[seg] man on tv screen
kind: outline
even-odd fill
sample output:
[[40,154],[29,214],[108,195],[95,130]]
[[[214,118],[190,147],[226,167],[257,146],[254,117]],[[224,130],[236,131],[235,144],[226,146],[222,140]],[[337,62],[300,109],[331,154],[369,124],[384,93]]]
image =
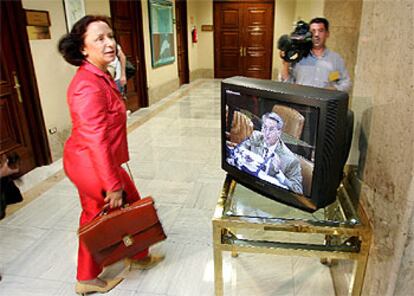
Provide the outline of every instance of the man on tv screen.
[[301,168],[299,160],[289,149],[281,139],[282,129],[284,124],[282,118],[277,114],[273,112],[269,112],[262,116],[262,126],[261,131],[254,130],[250,137],[240,143],[233,149],[229,146],[227,162],[250,174],[255,175],[261,179],[283,188],[299,194],[303,194]]
[[327,19],[323,18],[315,18],[310,21],[310,31],[312,34],[312,48],[309,55],[294,63],[289,63],[283,59],[285,52],[281,51],[280,55],[282,59],[282,67],[279,79],[283,82],[287,82],[316,87],[340,90],[340,91],[349,92],[351,87],[351,80],[343,59],[338,53],[330,50],[326,47],[326,42],[329,36],[329,23]]

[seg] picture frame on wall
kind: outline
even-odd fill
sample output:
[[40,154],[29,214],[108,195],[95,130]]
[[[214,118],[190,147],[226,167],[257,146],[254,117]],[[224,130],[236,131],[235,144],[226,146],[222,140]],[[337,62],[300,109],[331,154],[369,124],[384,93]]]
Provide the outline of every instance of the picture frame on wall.
[[84,16],[86,15],[85,10],[84,0],[63,0],[63,2],[65,14],[67,30],[69,33],[75,23]]
[[150,35],[152,66],[154,68],[164,65],[173,63],[175,59],[174,29],[173,20],[173,5],[172,1],[166,0],[148,0]]

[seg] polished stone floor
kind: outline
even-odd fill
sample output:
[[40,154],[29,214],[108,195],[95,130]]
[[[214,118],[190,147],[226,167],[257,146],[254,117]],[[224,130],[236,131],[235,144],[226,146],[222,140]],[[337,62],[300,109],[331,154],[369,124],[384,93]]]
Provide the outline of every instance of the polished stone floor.
[[[169,239],[153,248],[154,252],[167,254],[165,262],[148,271],[122,272],[126,279],[107,295],[126,296],[157,296],[166,295],[183,296],[214,295],[214,274],[211,218],[225,175],[220,166],[220,82],[216,80],[198,80],[185,86],[149,108],[142,109],[132,114],[129,120],[129,134],[130,166],[138,188],[142,196],[152,195]],[[74,295],[77,246],[77,229],[80,206],[75,188],[63,174],[61,159],[49,166],[38,168],[21,178],[19,185],[25,195],[25,202],[8,208],[8,215],[0,223],[0,273],[4,277],[0,283],[0,296],[25,296]],[[288,296],[292,295],[326,296],[335,295],[329,269],[319,263],[318,259],[257,254],[241,254],[235,259],[226,253],[223,266],[225,289],[225,295],[279,295]],[[116,264],[104,272],[107,276],[122,271],[122,264]]]

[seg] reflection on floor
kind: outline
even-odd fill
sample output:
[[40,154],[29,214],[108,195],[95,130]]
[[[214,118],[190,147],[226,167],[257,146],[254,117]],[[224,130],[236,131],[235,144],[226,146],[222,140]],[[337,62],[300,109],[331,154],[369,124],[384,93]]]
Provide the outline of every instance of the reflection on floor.
[[[126,279],[115,289],[106,295],[129,296],[137,295],[144,296],[174,295],[179,296],[214,295],[214,285],[211,218],[225,175],[220,166],[220,83],[216,80],[199,80],[185,86],[158,103],[134,113],[129,120],[129,147],[131,159],[130,164],[138,188],[143,196],[153,195],[169,239],[152,250],[166,254],[165,262],[151,270],[125,273]],[[77,243],[76,233],[80,208],[75,188],[62,173],[62,162],[58,161],[50,166],[36,169],[23,177],[20,186],[31,201],[17,208],[8,209],[8,216],[0,222],[0,273],[4,277],[0,283],[0,295],[26,296],[35,295],[74,295]],[[255,254],[241,254],[237,259],[225,254],[224,259],[225,295],[320,295],[335,295],[328,268],[320,264],[318,259]],[[122,266],[116,264],[105,272],[112,273],[120,271]]]

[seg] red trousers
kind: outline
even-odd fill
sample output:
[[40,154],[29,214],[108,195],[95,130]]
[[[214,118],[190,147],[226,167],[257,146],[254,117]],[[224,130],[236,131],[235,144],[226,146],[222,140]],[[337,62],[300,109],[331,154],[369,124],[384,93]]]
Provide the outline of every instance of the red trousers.
[[[102,186],[100,180],[95,171],[94,168],[84,167],[70,163],[64,163],[65,173],[78,189],[82,210],[80,218],[80,226],[92,220],[101,210],[104,205],[104,198],[102,194]],[[77,273],[77,280],[82,281],[94,279],[102,272],[103,267],[98,265],[93,259],[90,253],[82,243],[79,243]],[[127,173],[123,168],[119,167],[119,172],[121,176],[123,185],[123,189],[127,194],[127,202],[131,203],[141,198],[133,182]],[[148,254],[148,250],[145,250],[132,257],[132,259],[140,259],[146,257]]]

